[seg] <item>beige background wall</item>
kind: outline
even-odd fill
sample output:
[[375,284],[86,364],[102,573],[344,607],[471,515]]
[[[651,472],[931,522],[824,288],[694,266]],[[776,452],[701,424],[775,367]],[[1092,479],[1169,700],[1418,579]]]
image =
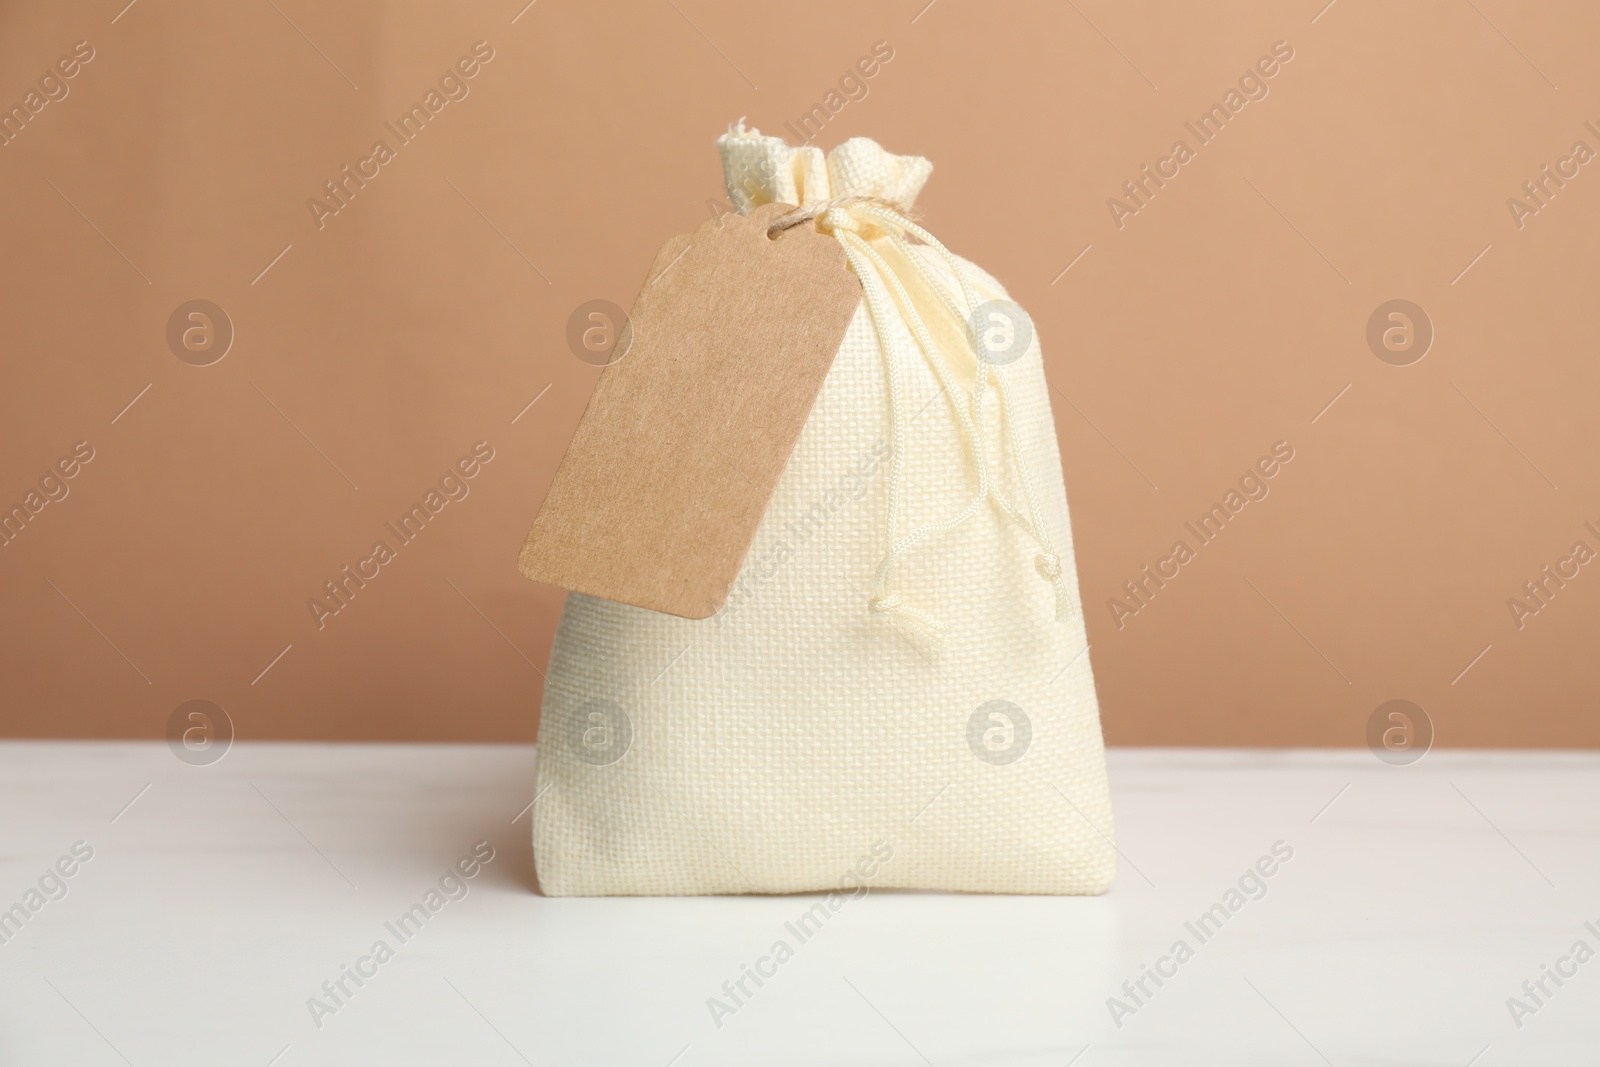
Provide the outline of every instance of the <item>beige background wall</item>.
[[[561,593],[520,579],[514,556],[598,372],[566,350],[567,315],[593,297],[629,304],[657,245],[697,224],[722,192],[713,138],[734,119],[783,133],[880,40],[894,57],[819,133],[824,148],[862,134],[937,166],[919,206],[935,234],[1000,277],[1035,318],[1046,345],[1107,735],[1116,744],[1358,745],[1375,706],[1402,697],[1429,711],[1442,745],[1596,745],[1600,564],[1587,564],[1519,627],[1506,601],[1600,528],[1594,320],[1600,164],[1579,165],[1538,211],[1515,219],[1506,202],[1582,142],[1600,152],[1599,10],[1576,2],[1006,3],[744,5],[685,0],[621,4],[208,2],[98,0],[81,4],[6,4],[0,19],[0,102],[17,104],[79,40],[94,53],[1,151],[0,505],[18,504],[79,441],[94,454],[0,553],[0,733],[22,736],[158,737],[178,704],[199,697],[225,706],[243,738],[529,740]],[[481,440],[494,456],[416,541],[320,630],[305,604]],[[320,229],[307,203],[481,40],[494,51],[454,100]],[[224,359],[194,367],[168,349],[168,316],[195,298],[224,308],[236,334]],[[1395,367],[1368,348],[1368,317],[1395,298],[1419,304],[1435,333],[1424,359]],[[1204,548],[1184,530],[1281,440],[1295,458]],[[1210,144],[1186,130],[1281,40],[1293,52]],[[1196,554],[1138,613],[1118,620],[1106,601],[1184,538]],[[1119,227],[1106,203],[1182,138],[1194,156]]]

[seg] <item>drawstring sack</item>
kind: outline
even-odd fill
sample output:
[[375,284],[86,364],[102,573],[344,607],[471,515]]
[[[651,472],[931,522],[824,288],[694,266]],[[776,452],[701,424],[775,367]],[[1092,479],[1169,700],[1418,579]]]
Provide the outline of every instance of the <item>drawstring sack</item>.
[[686,619],[571,592],[553,646],[539,738],[539,777],[532,817],[540,886],[550,895],[793,892],[867,886],[1019,893],[1102,893],[1116,868],[1099,718],[1076,587],[1067,504],[1042,363],[1032,325],[993,278],[951,252],[909,215],[932,166],[924,158],[893,156],[868,139],[851,139],[828,155],[738,126],[719,140],[730,196],[742,215],[771,202],[799,205],[770,224],[771,239],[808,225],[839,240],[864,294],[723,609],[707,620]]

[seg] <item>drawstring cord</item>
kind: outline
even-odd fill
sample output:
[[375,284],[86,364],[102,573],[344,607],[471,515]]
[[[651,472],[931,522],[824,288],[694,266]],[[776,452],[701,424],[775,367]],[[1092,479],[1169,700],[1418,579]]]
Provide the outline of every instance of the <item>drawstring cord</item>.
[[[930,615],[904,603],[895,590],[895,569],[902,556],[933,534],[956,528],[978,512],[989,493],[987,464],[983,462],[981,438],[968,411],[958,403],[954,404],[962,434],[973,453],[974,463],[979,475],[979,486],[973,498],[958,515],[925,524],[898,538],[898,516],[903,483],[903,455],[891,459],[889,522],[891,546],[875,572],[873,594],[868,603],[869,610],[898,619],[935,647],[942,645],[944,626]],[[887,279],[907,312],[907,320],[938,378],[953,398],[959,395],[952,374],[900,281],[876,250],[854,232],[835,229],[858,275],[871,280],[863,285],[864,293],[873,292],[869,305],[883,339],[889,320],[884,314],[884,293],[878,277]],[[895,451],[904,450],[905,424],[900,386],[896,379],[890,387],[890,422]],[[884,344],[883,351],[890,366],[899,363],[892,344]],[[890,373],[898,379],[898,367]]]
[[[846,197],[827,201],[782,217],[769,227],[769,237],[815,218],[819,230],[838,238],[859,280],[879,337],[889,393],[891,446],[888,521],[890,547],[875,572],[868,611],[887,616],[932,647],[942,646],[945,627],[934,615],[905,603],[897,592],[896,567],[908,552],[929,538],[962,525],[990,500],[1038,543],[1035,571],[1054,588],[1056,620],[1068,618],[1073,610],[1060,561],[1043,522],[1033,476],[1020,447],[1015,410],[1004,373],[978,356],[971,315],[980,303],[960,262],[945,246],[890,202],[875,197]],[[906,431],[903,407],[900,356],[890,337],[892,323],[885,281],[904,310],[907,324],[944,391],[948,393],[979,482],[973,499],[956,515],[924,524],[898,537],[904,476]],[[861,233],[863,222],[877,225],[956,320],[964,324],[976,361],[973,392],[963,399],[948,364],[897,273]],[[983,396],[991,373],[1000,401],[1003,433],[1025,497],[1026,514],[1016,509],[990,476],[981,430]],[[905,238],[910,233],[939,254],[959,287],[966,309],[962,309]]]
[[[1001,510],[1033,537],[1041,550],[1034,560],[1036,573],[1052,584],[1056,600],[1056,620],[1061,621],[1071,616],[1073,608],[1064,578],[1060,557],[1056,552],[1044,522],[1031,469],[1022,453],[1012,395],[1004,374],[981,358],[978,362],[979,392],[975,393],[974,405],[981,401],[981,381],[993,372],[1003,414],[1003,432],[1009,443],[1013,465],[1018,472],[1027,508],[1026,514],[1020,513],[1000,491],[996,483],[992,496]],[[947,288],[935,279],[920,256],[916,255],[902,233],[891,233],[891,238],[902,255],[918,272],[927,288],[938,295],[950,313],[975,331],[978,325],[971,323],[971,310],[964,314],[949,295]],[[970,307],[978,306],[958,261],[933,236],[912,223],[905,229],[938,250],[955,275]],[[971,343],[975,354],[979,347],[974,337]]]

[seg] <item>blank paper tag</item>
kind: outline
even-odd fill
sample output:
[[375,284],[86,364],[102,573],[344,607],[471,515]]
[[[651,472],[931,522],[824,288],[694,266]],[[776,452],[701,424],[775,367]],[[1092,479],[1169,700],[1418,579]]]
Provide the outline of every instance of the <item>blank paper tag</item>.
[[520,572],[536,581],[687,618],[708,618],[723,605],[862,296],[840,243],[807,222],[769,239],[766,227],[793,207],[764,204],[747,217],[727,214],[705,222],[693,235],[673,237],[660,250],[631,313],[631,344],[623,358],[605,368],[520,554]]

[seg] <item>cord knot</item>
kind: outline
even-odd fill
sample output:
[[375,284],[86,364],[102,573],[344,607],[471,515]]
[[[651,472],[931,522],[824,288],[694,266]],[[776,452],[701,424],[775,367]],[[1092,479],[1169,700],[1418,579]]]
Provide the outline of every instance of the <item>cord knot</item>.
[[878,614],[885,614],[895,611],[901,604],[899,597],[896,593],[881,597],[873,597],[868,600],[868,608],[871,613]]
[[1052,582],[1062,576],[1062,567],[1060,557],[1052,552],[1038,554],[1035,559],[1035,566],[1037,573],[1043,578]]
[[846,206],[835,206],[827,209],[817,219],[818,229],[825,233],[842,232],[860,233],[861,229],[860,223],[854,215]]

